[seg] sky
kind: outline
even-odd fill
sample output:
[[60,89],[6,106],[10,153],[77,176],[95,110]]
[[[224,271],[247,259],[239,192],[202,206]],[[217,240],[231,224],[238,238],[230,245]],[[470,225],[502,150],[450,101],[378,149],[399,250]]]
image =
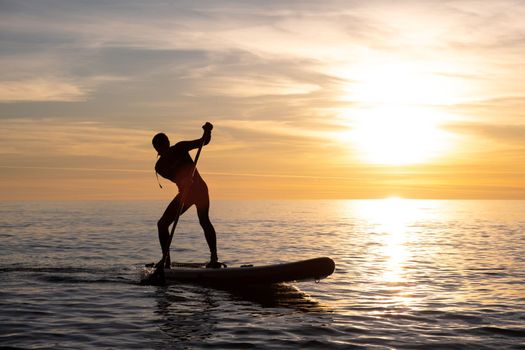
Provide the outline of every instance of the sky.
[[214,123],[212,142],[203,149],[198,168],[208,184],[212,198],[338,199],[399,197],[414,198],[525,199],[525,3],[519,0],[449,1],[283,1],[104,1],[0,0],[0,200],[168,199],[176,193],[176,187],[161,179],[164,189],[159,189],[153,169],[157,157],[150,140],[158,132],[165,132],[173,142],[200,138],[204,122]]

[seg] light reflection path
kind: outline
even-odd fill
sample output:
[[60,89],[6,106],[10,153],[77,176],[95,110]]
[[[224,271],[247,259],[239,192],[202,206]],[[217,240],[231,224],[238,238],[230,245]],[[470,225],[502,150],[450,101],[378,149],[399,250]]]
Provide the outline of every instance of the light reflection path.
[[[425,251],[426,247],[420,247],[419,242],[422,225],[420,223],[430,219],[436,212],[436,208],[440,206],[440,202],[432,201],[411,200],[394,197],[382,200],[358,201],[351,203],[352,214],[360,218],[367,225],[359,227],[363,230],[360,234],[368,236],[367,270],[369,271],[368,282],[372,284],[365,287],[371,290],[371,295],[375,295],[379,304],[388,305],[401,305],[408,308],[418,301],[413,298],[418,295],[417,291],[418,287],[417,277],[412,275],[414,270],[411,266],[421,260],[422,255],[433,254],[432,250]],[[440,218],[432,217],[433,221]]]

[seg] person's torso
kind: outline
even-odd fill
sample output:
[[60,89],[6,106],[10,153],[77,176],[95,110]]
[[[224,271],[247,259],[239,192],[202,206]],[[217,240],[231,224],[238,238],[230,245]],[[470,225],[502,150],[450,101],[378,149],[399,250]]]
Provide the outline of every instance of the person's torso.
[[[160,157],[156,163],[155,170],[159,175],[176,183],[180,187],[182,186],[190,180],[193,170],[194,165],[193,160],[187,151],[179,148],[177,144],[169,148],[168,152]],[[200,176],[197,170],[195,170],[194,181],[201,180]]]

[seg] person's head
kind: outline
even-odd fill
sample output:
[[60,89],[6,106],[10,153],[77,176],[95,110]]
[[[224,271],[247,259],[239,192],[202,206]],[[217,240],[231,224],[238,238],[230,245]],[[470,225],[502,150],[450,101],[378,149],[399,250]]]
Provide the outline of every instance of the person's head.
[[152,142],[153,146],[158,153],[160,155],[167,151],[168,150],[170,146],[170,142],[166,134],[162,133],[158,133],[153,137]]

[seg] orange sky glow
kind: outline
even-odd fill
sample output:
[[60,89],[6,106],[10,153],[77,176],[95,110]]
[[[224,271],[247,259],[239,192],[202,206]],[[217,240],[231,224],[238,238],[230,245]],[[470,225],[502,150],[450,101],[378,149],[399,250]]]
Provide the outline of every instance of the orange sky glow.
[[162,130],[174,141],[200,138],[204,121],[215,124],[212,141],[203,151],[198,167],[209,186],[212,198],[251,198],[330,199],[399,197],[432,199],[459,198],[488,199],[525,199],[525,5],[522,1],[300,1],[218,1],[208,2],[181,2],[71,3],[22,2],[6,1],[0,5],[1,46],[0,61],[0,200],[170,199],[177,188],[161,179],[164,189],[158,187],[153,168],[157,156],[151,145],[151,136]]

